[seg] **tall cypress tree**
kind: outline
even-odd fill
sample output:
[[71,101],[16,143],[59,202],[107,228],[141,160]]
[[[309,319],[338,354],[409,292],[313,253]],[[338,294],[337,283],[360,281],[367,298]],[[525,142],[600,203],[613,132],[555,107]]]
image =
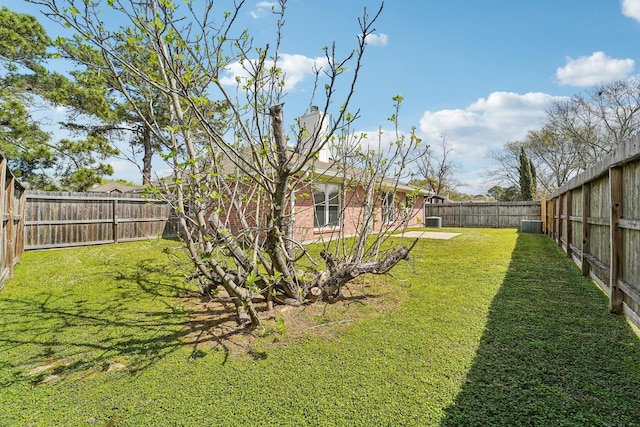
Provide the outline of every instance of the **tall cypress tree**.
[[524,147],[521,147],[520,158],[520,165],[519,169],[520,179],[520,185],[522,200],[528,201],[533,199],[534,194],[533,185],[534,180],[532,170],[532,165],[527,156],[525,152]]
[[530,158],[529,162],[532,179],[531,187],[532,191],[532,200],[536,197],[537,193],[537,173],[535,167],[532,160]]

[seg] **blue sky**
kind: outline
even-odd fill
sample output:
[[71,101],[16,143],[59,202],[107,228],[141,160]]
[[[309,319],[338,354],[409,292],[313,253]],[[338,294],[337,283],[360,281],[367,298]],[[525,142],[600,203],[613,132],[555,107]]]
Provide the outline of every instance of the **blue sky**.
[[[386,0],[380,20],[375,25],[377,37],[369,44],[352,109],[360,108],[362,117],[358,127],[366,132],[390,128],[387,119],[392,113],[392,97],[401,93],[405,100],[400,114],[401,127],[408,132],[413,125],[427,142],[436,145],[444,134],[454,151],[453,156],[461,191],[476,194],[485,192],[491,185],[484,173],[491,166],[486,154],[507,142],[524,138],[527,131],[538,128],[546,110],[553,101],[581,93],[591,85],[636,76],[640,59],[640,0]],[[379,2],[362,0],[289,0],[281,52],[289,55],[283,64],[290,79],[290,92],[285,103],[285,120],[299,116],[307,105],[312,81],[309,64],[323,55],[322,47],[335,41],[340,52],[347,52],[355,46],[358,29],[357,19],[365,6],[374,14]],[[270,1],[247,0],[241,21],[257,38],[270,36],[273,26]],[[18,0],[0,0],[0,4],[17,11],[38,15],[37,7]],[[116,165],[118,177],[137,178],[137,171],[123,162]],[[59,28],[41,19],[52,36]]]

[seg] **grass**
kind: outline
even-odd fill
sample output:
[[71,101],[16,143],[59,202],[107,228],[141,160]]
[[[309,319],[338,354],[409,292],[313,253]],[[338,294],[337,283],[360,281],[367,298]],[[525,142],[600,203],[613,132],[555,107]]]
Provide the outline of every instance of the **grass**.
[[[69,250],[27,253],[0,295],[0,425],[15,426],[116,426],[199,425],[329,426],[414,425],[418,426],[523,425],[632,425],[640,419],[637,391],[640,387],[640,340],[623,317],[608,314],[606,297],[544,236],[519,234],[512,230],[464,230],[452,240],[422,240],[409,261],[394,271],[399,280],[386,279],[382,287],[362,285],[365,298],[353,296],[317,315],[332,324],[290,338],[286,324],[252,342],[249,357],[232,357],[229,352],[187,340],[188,326],[197,309],[178,298],[190,289],[182,283],[183,272],[163,252],[174,250],[171,242],[121,244]],[[387,306],[379,312],[371,307]]]

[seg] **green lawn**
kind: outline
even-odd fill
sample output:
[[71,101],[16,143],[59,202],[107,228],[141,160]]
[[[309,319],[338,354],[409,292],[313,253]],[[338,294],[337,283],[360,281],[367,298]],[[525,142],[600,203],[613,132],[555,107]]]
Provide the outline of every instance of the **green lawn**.
[[[239,358],[226,351],[185,342],[187,320],[194,313],[177,298],[187,291],[176,257],[166,257],[176,247],[173,242],[137,243],[26,253],[0,294],[0,426],[426,426],[519,425],[542,426],[629,426],[640,421],[640,340],[624,317],[608,314],[606,297],[543,235],[518,234],[515,230],[443,229],[462,233],[451,240],[421,240],[409,260],[394,271],[398,281],[387,277],[384,291],[368,298],[353,298],[326,310],[332,325],[308,331],[303,338],[290,339],[274,331],[256,340],[249,356]],[[401,303],[378,314],[372,314],[373,298]],[[339,323],[340,318],[356,318],[353,322]]]

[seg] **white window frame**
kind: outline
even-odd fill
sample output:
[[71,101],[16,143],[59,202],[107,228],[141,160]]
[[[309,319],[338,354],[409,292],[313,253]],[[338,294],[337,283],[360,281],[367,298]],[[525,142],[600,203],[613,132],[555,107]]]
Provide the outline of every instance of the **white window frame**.
[[[314,229],[332,229],[340,226],[341,203],[340,188],[337,184],[323,183],[321,184],[315,184],[313,190],[314,212],[313,221]],[[337,203],[332,203],[330,196],[332,192],[337,194]],[[335,221],[331,222],[331,212],[333,206],[336,212],[336,217]],[[323,194],[323,199],[320,203],[316,201],[316,195],[321,193]],[[322,218],[318,218],[319,212],[322,216]]]
[[391,191],[382,192],[381,199],[382,197],[382,224],[390,224],[394,223],[396,219],[395,196],[395,192]]

